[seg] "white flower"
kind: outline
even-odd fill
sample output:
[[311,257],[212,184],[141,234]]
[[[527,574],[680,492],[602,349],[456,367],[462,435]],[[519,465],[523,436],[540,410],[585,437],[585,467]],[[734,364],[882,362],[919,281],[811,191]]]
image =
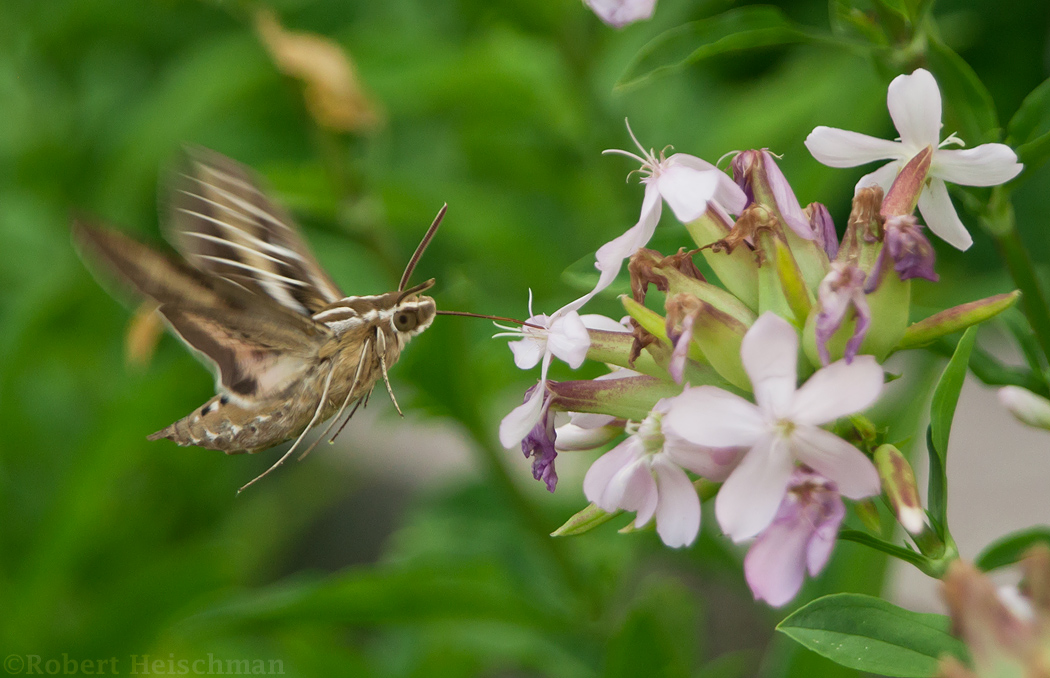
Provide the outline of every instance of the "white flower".
[[742,361],[753,387],[757,405],[719,388],[707,386],[688,389],[675,399],[678,405],[666,418],[666,424],[689,442],[709,447],[745,446],[751,449],[718,492],[715,512],[724,532],[737,542],[758,534],[771,523],[782,501],[798,461],[835,483],[841,494],[854,500],[879,493],[880,481],[873,463],[857,448],[819,426],[864,409],[875,403],[883,387],[883,372],[872,356],[858,356],[849,364],[841,360],[816,372],[801,388],[796,389],[797,375],[798,334],[789,323],[773,313],[764,313],[745,335],[741,348]]
[[578,299],[563,307],[550,316],[532,313],[532,294],[530,289],[528,325],[517,327],[496,325],[505,332],[497,333],[494,337],[521,337],[518,341],[509,342],[517,366],[522,369],[530,369],[541,362],[541,375],[539,384],[530,391],[524,403],[516,408],[503,419],[500,428],[500,440],[507,449],[513,448],[523,440],[544,416],[545,409],[547,374],[553,357],[558,357],[575,370],[582,364],[590,347],[588,328],[624,332],[628,331],[621,324],[607,317],[595,314],[580,316],[577,310],[589,297]]
[[963,142],[952,134],[940,142],[942,102],[937,82],[927,70],[919,69],[910,74],[898,76],[890,84],[887,97],[889,112],[900,135],[900,141],[883,140],[854,132],[821,126],[814,129],[804,142],[812,155],[823,164],[833,167],[852,167],[880,160],[893,160],[889,164],[863,177],[856,187],[878,185],[887,190],[903,166],[926,147],[934,149],[928,186],[919,197],[918,208],[931,231],[958,249],[966,250],[973,242],[952,204],[944,182],[970,186],[990,186],[1005,183],[1019,174],[1022,169],[1013,150],[1004,144],[992,143],[965,150],[945,150],[941,147],[954,144],[962,146]]
[[695,488],[683,468],[713,480],[724,480],[739,458],[739,451],[730,449],[713,450],[690,443],[666,425],[666,415],[677,407],[677,398],[659,400],[645,421],[627,424],[628,438],[594,462],[585,477],[583,486],[586,497],[604,510],[610,512],[621,509],[636,512],[635,527],[642,527],[655,517],[658,534],[666,545],[673,547],[687,546],[695,540],[700,526],[700,501]]
[[631,23],[651,18],[655,8],[656,0],[583,0],[603,22],[615,28],[621,28]]
[[729,176],[711,164],[695,156],[677,153],[665,158],[663,151],[657,155],[654,149],[644,150],[628,124],[628,131],[642,155],[618,149],[611,149],[604,152],[624,155],[641,163],[640,172],[645,189],[639,221],[624,234],[602,246],[596,253],[596,267],[600,272],[599,282],[595,289],[582,299],[587,300],[611,284],[619,272],[623,261],[649,242],[661,217],[663,200],[667,202],[678,221],[686,223],[696,220],[707,211],[709,203],[713,201],[731,213],[738,214],[747,204],[746,195]]

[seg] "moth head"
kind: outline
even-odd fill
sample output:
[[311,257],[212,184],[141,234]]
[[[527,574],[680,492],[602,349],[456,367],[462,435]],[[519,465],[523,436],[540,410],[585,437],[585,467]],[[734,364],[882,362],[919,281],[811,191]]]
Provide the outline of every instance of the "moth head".
[[419,293],[434,285],[435,281],[431,279],[412,288],[400,292],[390,318],[391,325],[396,332],[406,334],[410,337],[415,336],[429,327],[436,314],[436,301],[432,298]]

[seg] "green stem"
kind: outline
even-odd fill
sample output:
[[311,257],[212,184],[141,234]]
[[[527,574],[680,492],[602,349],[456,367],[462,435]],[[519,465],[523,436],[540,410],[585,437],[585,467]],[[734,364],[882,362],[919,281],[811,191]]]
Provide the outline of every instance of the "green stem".
[[934,559],[912,550],[886,541],[862,531],[848,529],[839,531],[839,539],[860,544],[894,557],[911,564],[924,573],[932,577],[939,578],[943,575],[946,565],[942,563],[940,558]]
[[1050,309],[1030,257],[1021,240],[1016,227],[1016,219],[1008,193],[1001,187],[995,187],[984,217],[985,227],[995,239],[1003,257],[1018,289],[1022,291],[1022,302],[1024,309],[1044,355],[1050,358]]

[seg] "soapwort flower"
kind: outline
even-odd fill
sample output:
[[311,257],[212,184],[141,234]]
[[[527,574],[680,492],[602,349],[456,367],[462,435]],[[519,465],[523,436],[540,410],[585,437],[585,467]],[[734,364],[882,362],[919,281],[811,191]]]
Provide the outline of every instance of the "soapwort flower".
[[628,124],[628,130],[641,155],[626,150],[612,149],[603,152],[607,154],[619,154],[634,159],[642,165],[639,170],[645,189],[639,221],[625,233],[602,246],[596,253],[596,267],[600,272],[599,284],[583,299],[588,299],[608,286],[616,278],[624,261],[649,242],[661,217],[663,204],[665,200],[677,219],[684,224],[703,216],[712,200],[731,213],[739,213],[748,202],[745,194],[730,177],[713,165],[695,156],[679,153],[666,157],[663,150],[658,155],[654,149],[646,150],[639,142]]
[[665,544],[672,547],[688,546],[694,541],[699,531],[701,508],[695,487],[683,469],[687,469],[704,477],[718,481],[728,476],[739,456],[739,450],[703,448],[682,438],[666,421],[666,415],[678,407],[677,398],[661,399],[642,422],[630,422],[627,427],[628,437],[593,463],[585,477],[583,487],[586,497],[604,510],[610,512],[620,509],[636,512],[635,527],[642,527],[655,517],[657,533]]
[[874,465],[859,449],[819,426],[870,407],[878,398],[883,388],[883,372],[872,356],[857,356],[850,364],[840,360],[816,372],[801,388],[796,388],[799,339],[795,329],[785,320],[768,311],[747,331],[741,346],[742,362],[754,389],[756,404],[717,387],[703,386],[688,389],[676,399],[676,407],[666,415],[666,422],[678,435],[695,444],[710,447],[744,446],[750,449],[717,494],[716,514],[724,532],[737,542],[755,536],[773,522],[798,463],[802,463],[835,484],[840,493],[854,500],[879,493],[880,481]]
[[890,84],[887,97],[888,110],[900,136],[898,141],[883,140],[855,132],[822,126],[815,128],[804,143],[819,162],[832,167],[852,167],[880,160],[892,161],[862,178],[857,188],[875,184],[887,189],[902,167],[925,148],[934,149],[929,173],[929,186],[919,195],[918,208],[931,231],[958,249],[965,250],[972,244],[972,239],[959,218],[947,192],[946,182],[969,186],[991,186],[1004,183],[1018,175],[1023,168],[1012,149],[1003,144],[991,143],[964,150],[945,150],[946,146],[964,144],[953,134],[940,141],[942,102],[939,88],[932,74],[921,68],[908,75],[897,76]]
[[651,18],[655,9],[656,0],[583,0],[586,5],[606,24],[615,28],[622,28],[629,24]]
[[824,568],[830,558],[845,511],[843,502],[833,483],[809,470],[800,468],[795,470],[783,499],[772,522],[758,537],[749,550],[744,562],[745,579],[757,600],[764,600],[772,606],[779,607],[789,602],[799,592],[806,572],[815,577]]

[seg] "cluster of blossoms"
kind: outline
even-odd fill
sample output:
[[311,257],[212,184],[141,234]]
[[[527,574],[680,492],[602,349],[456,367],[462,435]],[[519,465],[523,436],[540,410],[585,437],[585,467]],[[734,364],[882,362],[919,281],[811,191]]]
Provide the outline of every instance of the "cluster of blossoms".
[[[639,222],[596,252],[599,282],[593,290],[550,315],[532,314],[523,328],[507,330],[517,366],[526,369],[541,365],[540,380],[500,425],[501,442],[533,459],[533,474],[553,492],[558,481],[554,462],[560,451],[595,449],[623,438],[593,463],[582,484],[591,515],[633,511],[636,529],[652,523],[665,545],[682,548],[695,542],[701,523],[701,495],[717,491],[714,509],[720,530],[735,542],[752,541],[743,567],[754,596],[776,606],[789,602],[800,589],[806,572],[815,576],[827,563],[846,512],[843,499],[860,500],[884,493],[908,532],[921,535],[926,526],[908,463],[861,414],[878,401],[885,380],[881,363],[893,352],[916,347],[990,317],[1015,302],[1016,293],[972,302],[908,326],[911,278],[936,279],[933,248],[914,212],[918,210],[929,231],[962,250],[972,242],[949,200],[945,182],[981,187],[1005,182],[1022,170],[1012,150],[998,143],[965,150],[942,149],[962,142],[953,136],[940,141],[941,101],[937,83],[925,69],[893,80],[886,100],[901,140],[886,141],[820,126],[805,141],[814,158],[835,168],[889,160],[857,185],[849,218],[841,240],[827,208],[817,202],[803,208],[769,150],[741,151],[731,162],[731,175],[694,156],[649,152],[635,140],[641,154],[613,151],[639,161],[645,189]],[[667,257],[645,248],[658,225],[664,201],[689,233],[696,247]],[[622,298],[629,317],[622,322],[578,311],[615,280],[627,262],[632,294]],[[556,382],[547,377],[553,357],[576,369],[588,358],[611,367],[600,379]],[[651,285],[665,294],[664,315],[644,304]],[[701,254],[721,285],[705,279],[692,261]]]

